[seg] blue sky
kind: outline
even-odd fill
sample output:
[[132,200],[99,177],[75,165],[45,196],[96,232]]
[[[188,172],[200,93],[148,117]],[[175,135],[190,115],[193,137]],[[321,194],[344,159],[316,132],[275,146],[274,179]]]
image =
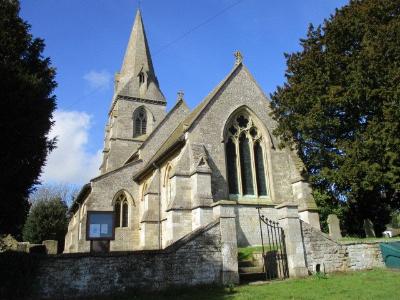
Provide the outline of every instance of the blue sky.
[[[204,0],[200,1],[184,0],[141,0],[141,6],[144,23],[156,73],[162,90],[168,101],[167,110],[174,104],[177,90],[184,90],[186,100],[190,108],[194,108],[224,77],[230,70],[234,62],[233,52],[238,49],[242,52],[245,63],[267,95],[283,84],[286,65],[283,53],[299,50],[299,39],[305,36],[309,23],[319,24],[339,7],[344,5],[349,1],[341,0],[241,0]],[[59,147],[50,156],[42,178],[45,183],[59,182],[81,184],[96,174],[103,145],[103,132],[113,91],[112,84],[114,73],[119,71],[139,0],[21,0],[21,16],[31,24],[33,35],[45,39],[45,56],[49,56],[57,70],[58,86],[56,90],[58,109],[55,116],[56,125],[51,135],[59,137]]]

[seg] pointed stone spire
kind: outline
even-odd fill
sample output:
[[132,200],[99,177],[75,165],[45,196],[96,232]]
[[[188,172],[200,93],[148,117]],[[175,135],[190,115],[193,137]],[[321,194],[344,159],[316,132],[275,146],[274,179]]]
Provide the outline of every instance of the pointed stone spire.
[[138,9],[136,15],[134,23],[124,58],[120,73],[116,77],[116,94],[125,96],[165,102],[165,98],[161,91],[154,71],[150,53],[141,15],[140,9]]

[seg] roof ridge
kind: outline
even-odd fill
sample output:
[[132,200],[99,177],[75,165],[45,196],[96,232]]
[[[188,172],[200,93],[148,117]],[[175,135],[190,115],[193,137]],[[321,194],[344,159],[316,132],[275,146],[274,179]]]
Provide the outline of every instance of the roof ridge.
[[144,146],[155,133],[160,128],[161,128],[166,121],[172,114],[177,108],[183,105],[187,107],[188,108],[187,104],[186,103],[183,98],[181,99],[179,99],[171,109],[165,116],[162,120],[154,129],[142,144],[136,150],[132,152],[128,159],[125,161],[123,165],[129,163],[133,156]]

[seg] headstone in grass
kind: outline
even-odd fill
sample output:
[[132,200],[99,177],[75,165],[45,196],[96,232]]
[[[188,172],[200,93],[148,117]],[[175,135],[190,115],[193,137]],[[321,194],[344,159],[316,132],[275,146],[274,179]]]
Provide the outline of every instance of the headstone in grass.
[[369,219],[364,219],[363,227],[364,229],[365,234],[367,238],[372,237],[376,237],[374,229],[374,226],[371,220]]
[[330,214],[327,219],[329,231],[329,235],[331,238],[336,240],[342,238],[340,226],[340,222],[336,214]]

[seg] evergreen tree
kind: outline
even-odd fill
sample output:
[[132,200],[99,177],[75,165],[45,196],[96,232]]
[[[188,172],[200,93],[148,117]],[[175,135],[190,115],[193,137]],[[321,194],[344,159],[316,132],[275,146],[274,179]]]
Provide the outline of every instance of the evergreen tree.
[[330,211],[341,208],[348,233],[362,234],[363,219],[372,219],[378,233],[383,232],[385,224],[390,223],[390,211],[400,207],[399,193],[400,187],[400,0],[355,0],[337,11],[319,27],[310,26],[306,38],[301,40],[302,50],[291,54],[285,54],[287,60],[286,83],[272,94],[273,117],[280,123],[274,133],[282,137],[282,142],[296,147],[305,163],[316,192],[317,203],[324,206],[325,217]]
[[41,57],[44,47],[43,39],[33,38],[29,32],[30,26],[19,17],[19,2],[15,0],[0,0],[0,89],[1,93],[0,128],[2,144],[0,151],[0,233],[11,233],[18,236],[21,231],[29,209],[28,197],[33,185],[36,184],[47,155],[54,148],[55,140],[49,140],[47,136],[52,124],[52,113],[55,108],[55,98],[52,93],[56,85],[54,80],[55,72],[50,63],[50,59]]
[[61,198],[57,197],[58,198],[46,199],[41,199],[34,202],[30,211],[23,229],[23,239],[32,243],[41,243],[45,240],[57,240],[59,245],[59,250],[63,249],[64,239],[67,232],[68,221],[67,214],[67,205]]

